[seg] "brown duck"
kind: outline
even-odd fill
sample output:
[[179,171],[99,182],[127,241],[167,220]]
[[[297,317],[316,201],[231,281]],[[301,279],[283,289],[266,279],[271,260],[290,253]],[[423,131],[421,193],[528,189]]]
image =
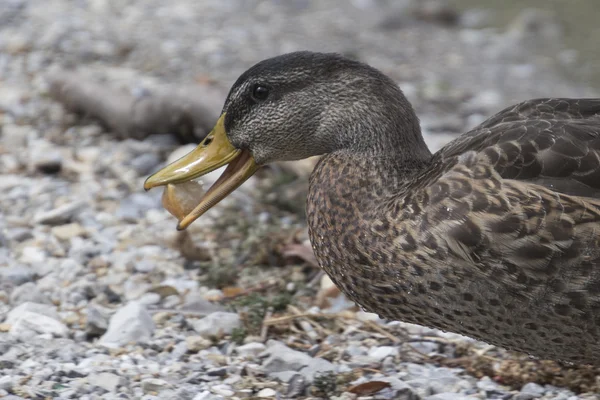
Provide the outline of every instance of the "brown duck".
[[387,319],[400,320],[464,334],[490,343],[545,358],[600,365],[600,99],[534,99],[507,108],[431,155],[422,137],[417,116],[396,83],[372,67],[334,54],[299,52],[264,60],[243,73],[232,87],[215,128],[194,151],[147,179],[145,188],[187,182],[228,163],[224,173],[199,202],[198,206],[178,224],[181,230],[238,187],[261,166],[274,161],[295,160],[323,154],[310,178],[307,211],[311,242],[320,265],[351,300]]

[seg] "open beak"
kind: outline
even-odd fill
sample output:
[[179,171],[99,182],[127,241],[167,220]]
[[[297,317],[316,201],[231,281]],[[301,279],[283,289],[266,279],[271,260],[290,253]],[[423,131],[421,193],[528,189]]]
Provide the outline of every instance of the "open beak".
[[224,172],[199,201],[197,205],[190,213],[180,220],[177,229],[182,230],[186,228],[194,221],[236,189],[259,169],[252,156],[247,150],[236,149],[228,140],[224,126],[225,113],[223,113],[213,129],[201,143],[191,152],[152,175],[144,182],[144,189],[148,190],[155,187],[187,182],[197,178],[228,164]]

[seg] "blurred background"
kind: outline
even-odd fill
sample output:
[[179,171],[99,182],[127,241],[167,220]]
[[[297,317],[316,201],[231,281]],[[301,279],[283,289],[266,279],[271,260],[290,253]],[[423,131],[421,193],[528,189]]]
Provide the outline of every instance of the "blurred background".
[[599,390],[593,371],[576,380],[555,364],[540,364],[463,337],[400,323],[382,321],[350,304],[317,267],[309,244],[304,216],[306,185],[314,160],[267,167],[185,232],[175,231],[176,220],[161,207],[161,190],[142,191],[145,177],[193,148],[215,123],[229,88],[242,72],[262,59],[296,50],[335,51],[378,67],[398,83],[419,114],[426,141],[433,151],[507,106],[534,97],[594,97],[600,89],[600,3],[596,0],[351,0],[0,0],[0,395],[61,398],[135,398],[216,399],[259,395],[263,398],[320,396],[327,399],[373,379],[392,385],[358,389],[377,398],[427,399],[438,394],[483,398],[554,399],[596,398],[572,395]]

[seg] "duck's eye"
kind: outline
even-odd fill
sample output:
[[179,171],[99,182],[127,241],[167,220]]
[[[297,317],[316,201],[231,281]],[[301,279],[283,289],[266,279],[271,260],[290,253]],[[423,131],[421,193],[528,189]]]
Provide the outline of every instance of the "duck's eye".
[[253,88],[252,95],[256,100],[262,101],[267,99],[269,95],[269,89],[265,86],[260,84],[256,84]]

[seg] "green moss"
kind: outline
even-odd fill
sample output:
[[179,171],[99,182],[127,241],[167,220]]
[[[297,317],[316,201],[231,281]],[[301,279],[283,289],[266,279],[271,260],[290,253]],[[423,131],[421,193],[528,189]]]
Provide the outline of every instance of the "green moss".
[[255,293],[253,293],[247,296],[241,297],[235,301],[229,306],[236,312],[240,312],[243,318],[245,327],[249,333],[254,334],[260,333],[265,315],[269,306],[268,300],[264,297]]
[[235,343],[239,345],[243,344],[244,340],[248,334],[248,333],[246,329],[242,327],[243,328],[234,328],[232,331],[231,336],[231,340]]
[[286,310],[289,304],[290,306],[292,299],[292,294],[288,292],[282,292],[273,297],[273,298],[270,302],[274,312],[282,312]]
[[332,397],[335,393],[337,389],[337,378],[335,373],[331,372],[325,372],[315,376],[313,383],[313,394],[324,398],[328,398]]
[[245,328],[249,334],[256,334],[260,333],[264,319],[268,309],[270,308],[275,312],[279,312],[285,310],[292,300],[291,294],[285,292],[276,295],[272,298],[268,298],[257,293],[253,293],[235,300],[230,305],[232,311],[241,313],[243,317]]
[[203,278],[203,283],[205,286],[219,288],[219,289],[228,286],[233,286],[237,282],[238,274],[237,269],[230,265],[212,265],[207,269],[206,273]]

